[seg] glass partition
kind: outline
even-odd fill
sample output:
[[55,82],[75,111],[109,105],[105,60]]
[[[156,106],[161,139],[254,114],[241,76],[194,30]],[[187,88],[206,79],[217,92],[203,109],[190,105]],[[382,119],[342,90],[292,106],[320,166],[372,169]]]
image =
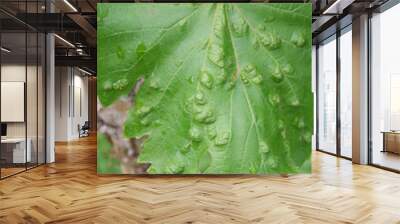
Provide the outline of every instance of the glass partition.
[[8,51],[2,50],[1,63],[1,104],[0,108],[1,112],[2,137],[1,142],[1,158],[2,162],[1,171],[2,178],[26,170],[26,163],[31,161],[31,152],[27,144],[26,137],[27,130],[26,121],[25,101],[26,97],[26,81],[27,69],[26,62],[27,58],[26,37],[26,32],[14,32],[4,33],[1,34],[1,44],[2,48]]
[[38,113],[38,90],[37,86],[38,82],[38,65],[37,67],[38,59],[38,51],[37,47],[38,43],[38,36],[36,32],[28,32],[27,35],[27,73],[27,96],[26,100],[27,108],[26,106],[27,116],[27,147],[28,151],[31,151],[30,156],[31,156],[30,160],[27,164],[28,168],[33,167],[37,165],[38,155],[38,143],[37,139],[38,129],[38,119],[37,121]]
[[[1,141],[0,148],[0,177],[1,179],[37,166],[37,165],[45,163],[45,94],[46,90],[45,79],[45,61],[46,57],[45,46],[46,42],[44,34],[34,28],[29,26],[7,14],[0,12],[0,45],[1,49],[0,66],[0,90],[1,95],[0,100]],[[0,6],[7,6],[16,10],[16,13],[25,13],[23,12],[35,13],[43,11],[42,5],[45,1],[20,1],[17,5],[13,3],[0,2]],[[13,24],[12,26],[7,23],[3,23],[4,19]]]
[[38,131],[37,136],[37,146],[38,150],[37,161],[39,165],[44,164],[46,160],[45,141],[45,102],[46,96],[45,98],[46,90],[45,92],[46,87],[45,80],[46,82],[45,75],[46,56],[45,47],[46,41],[44,33],[38,33],[38,61],[37,70],[38,74],[37,75],[37,89],[38,93],[37,100],[38,103],[37,108],[37,127]]

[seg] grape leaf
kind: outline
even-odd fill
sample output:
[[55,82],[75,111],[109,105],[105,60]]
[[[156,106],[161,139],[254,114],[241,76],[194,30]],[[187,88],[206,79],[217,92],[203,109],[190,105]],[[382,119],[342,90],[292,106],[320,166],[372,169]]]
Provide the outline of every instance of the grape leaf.
[[114,158],[111,152],[112,145],[111,144],[105,136],[104,134],[98,134],[97,138],[98,142],[98,146],[97,163],[98,164],[97,168],[97,172],[100,173],[104,174],[111,173],[117,173],[121,172],[120,163],[116,158]]
[[99,4],[98,9],[98,94],[102,104],[107,106],[120,97],[129,93],[139,78],[143,78],[144,82],[135,98],[135,106],[131,108],[124,128],[125,136],[133,138],[146,136],[138,161],[150,164],[147,173],[183,173],[187,174],[206,173],[254,173],[258,174],[310,172],[311,136],[313,124],[313,99],[311,91],[311,4],[263,4],[259,3],[233,4],[214,3],[210,4]]

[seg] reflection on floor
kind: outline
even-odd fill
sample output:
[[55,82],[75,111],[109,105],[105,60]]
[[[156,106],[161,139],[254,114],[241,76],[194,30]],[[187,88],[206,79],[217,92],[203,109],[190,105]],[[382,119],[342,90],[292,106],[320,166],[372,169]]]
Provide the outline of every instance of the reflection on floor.
[[208,176],[204,175],[180,176],[131,176],[127,175],[105,176],[98,176],[96,172],[96,140],[94,136],[66,144],[56,144],[56,163],[42,166],[0,181],[0,223],[161,223],[319,223],[399,223],[400,217],[400,191],[400,175],[395,173],[369,166],[356,165],[347,160],[318,152],[313,152],[313,174],[291,175],[284,177],[277,175],[250,175]]
[[352,148],[346,147],[342,147],[341,150],[341,155],[348,158],[352,158]]
[[1,178],[4,178],[18,173],[37,166],[37,164],[35,163],[27,163],[25,168],[25,164],[19,164],[17,165],[13,164],[9,165],[5,165],[5,167],[2,167],[1,170]]
[[1,177],[3,178],[14,174],[25,170],[25,167],[21,168],[17,167],[19,168],[1,168]]
[[393,153],[389,152],[383,152],[376,150],[373,155],[373,164],[375,164],[393,169],[398,170],[400,171],[400,155],[398,154]]

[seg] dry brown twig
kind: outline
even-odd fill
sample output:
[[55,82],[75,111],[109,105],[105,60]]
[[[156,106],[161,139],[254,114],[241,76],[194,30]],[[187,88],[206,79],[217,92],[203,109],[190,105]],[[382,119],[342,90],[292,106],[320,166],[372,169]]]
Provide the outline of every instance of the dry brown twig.
[[134,98],[140,87],[143,83],[145,79],[139,79],[135,86],[127,96],[124,96],[117,100],[111,105],[107,107],[103,107],[98,99],[98,131],[106,136],[112,146],[111,152],[115,158],[121,162],[121,169],[123,174],[141,174],[145,173],[150,164],[140,164],[136,162],[140,152],[140,146],[144,139],[134,139],[136,138],[129,139],[124,136],[123,131],[123,125],[127,118],[128,111],[134,104]]

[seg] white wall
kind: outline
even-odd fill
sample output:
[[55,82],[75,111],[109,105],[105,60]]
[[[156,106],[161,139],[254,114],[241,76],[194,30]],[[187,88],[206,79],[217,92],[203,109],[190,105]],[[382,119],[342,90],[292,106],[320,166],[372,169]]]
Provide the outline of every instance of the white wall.
[[[29,75],[34,74],[36,75],[36,67],[32,66],[27,66],[19,64],[5,64],[1,66],[1,82],[26,82],[25,78],[26,76],[26,70]],[[26,122],[7,122],[7,133],[8,137],[25,137],[25,130]],[[37,107],[36,102],[36,89],[29,88],[27,94],[27,105],[35,108]],[[36,131],[36,123],[37,117],[36,113],[27,113],[28,123],[29,121],[28,127],[29,129],[33,128]],[[28,81],[30,85],[36,85],[36,80],[30,80],[28,76]],[[32,108],[28,108],[26,112],[32,112]],[[1,110],[6,110],[9,108],[1,108]],[[28,137],[31,132],[28,129]],[[32,101],[34,104],[32,105]]]
[[68,67],[56,67],[55,70],[55,128],[55,141],[68,141],[68,115],[69,117],[68,110],[69,106],[68,102],[69,98],[68,94],[69,90],[68,89],[70,83],[68,73]]
[[[81,101],[81,114],[79,111],[77,106],[75,106],[75,117],[73,125],[75,127],[79,124],[83,125],[85,121],[88,121],[88,78],[87,76],[75,75],[74,86],[75,84],[75,105],[77,104],[77,100]],[[80,99],[77,98],[77,92],[78,88],[80,91],[80,95],[81,95]],[[78,134],[76,127],[74,130],[75,135],[79,135]]]
[[[15,137],[19,138],[27,136],[31,145],[30,146],[32,153],[32,161],[35,162],[37,157],[40,163],[44,163],[45,137],[45,129],[44,103],[45,97],[44,83],[43,79],[44,75],[40,66],[36,66],[14,63],[10,63],[1,65],[1,70],[2,82],[24,82],[26,85],[26,107],[23,101],[23,107],[18,109],[14,108],[14,110],[20,110],[19,112],[27,114],[26,120],[19,122],[7,122],[7,137],[13,138]],[[13,108],[9,107],[1,107],[2,112],[13,113]],[[19,93],[24,94],[23,88]],[[2,95],[2,98],[7,97],[7,95]]]
[[55,141],[68,141],[76,139],[79,137],[78,128],[78,124],[83,125],[85,121],[88,121],[88,78],[76,68],[68,67],[56,67],[56,75],[55,108],[55,124],[56,128]]

